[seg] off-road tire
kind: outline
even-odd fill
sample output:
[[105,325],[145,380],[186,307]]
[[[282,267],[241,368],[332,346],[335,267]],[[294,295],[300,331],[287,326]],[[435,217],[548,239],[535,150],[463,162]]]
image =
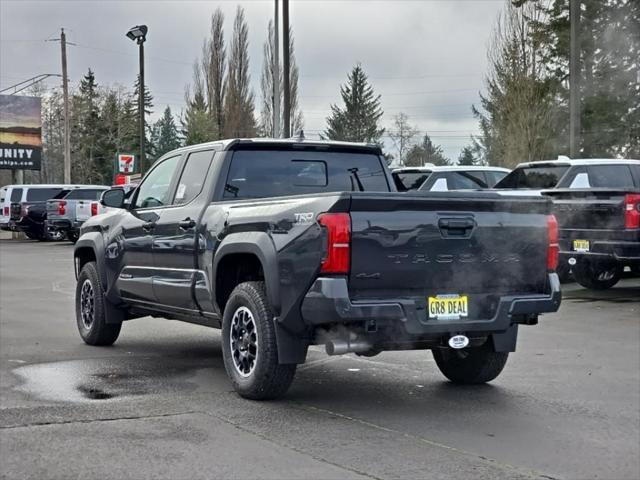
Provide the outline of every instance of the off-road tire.
[[38,235],[32,232],[25,231],[24,233],[27,238],[33,240],[39,240]]
[[624,267],[617,264],[598,262],[593,262],[586,260],[582,260],[572,267],[573,276],[577,283],[588,289],[597,290],[604,290],[612,287],[619,282],[623,274]]
[[74,244],[78,241],[79,237],[79,232],[76,232],[68,231],[66,235],[67,239]]
[[475,347],[458,350],[447,348],[437,348],[432,350],[433,357],[442,374],[455,384],[481,384],[489,382],[495,379],[502,371],[507,361],[509,352],[494,352],[490,342],[488,342],[479,347]]
[[[236,392],[244,398],[256,400],[265,400],[278,398],[285,394],[293,380],[297,365],[291,364],[279,365],[273,312],[267,298],[264,283],[251,281],[238,284],[232,292],[225,306],[222,325],[222,349],[225,368]],[[257,337],[256,355],[253,368],[243,376],[236,366],[232,349],[232,323],[236,314],[243,308],[250,310]],[[239,353],[236,347],[235,352]]]
[[[105,346],[112,345],[118,338],[121,328],[122,323],[106,323],[106,301],[96,266],[95,262],[88,262],[83,267],[78,277],[76,289],[76,318],[78,330],[83,341],[89,345],[100,346]],[[90,286],[93,293],[93,313],[91,322],[87,322],[87,318],[83,318],[83,300],[87,300],[83,295],[83,289],[87,288],[87,281]]]

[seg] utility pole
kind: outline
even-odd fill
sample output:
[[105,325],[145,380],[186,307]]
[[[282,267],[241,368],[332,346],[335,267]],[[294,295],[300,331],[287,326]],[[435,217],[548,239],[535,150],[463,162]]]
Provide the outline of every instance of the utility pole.
[[283,90],[283,104],[284,130],[283,134],[284,138],[291,138],[290,123],[291,116],[290,113],[290,70],[289,29],[289,0],[283,0]]
[[570,99],[569,103],[570,111],[570,158],[576,158],[580,156],[581,133],[580,118],[581,113],[580,82],[581,69],[580,68],[580,22],[581,0],[570,0]]
[[273,51],[274,53],[273,78],[273,93],[274,97],[273,102],[273,138],[280,138],[280,79],[279,72],[280,74],[279,57],[279,0],[275,0],[274,27]]
[[138,40],[139,48],[139,119],[140,151],[140,159],[139,168],[141,173],[144,173],[145,159],[145,124],[144,95],[145,91],[144,74],[144,40]]
[[70,143],[70,120],[69,109],[68,86],[67,64],[66,49],[66,36],[62,27],[60,36],[62,68],[63,86],[64,116],[64,162],[63,173],[64,183],[69,184],[71,183],[71,166]]

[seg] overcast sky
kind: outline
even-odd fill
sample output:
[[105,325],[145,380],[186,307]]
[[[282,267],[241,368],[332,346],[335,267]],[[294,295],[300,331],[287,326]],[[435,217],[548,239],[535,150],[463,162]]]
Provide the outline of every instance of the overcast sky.
[[[376,91],[382,95],[385,127],[390,128],[395,114],[405,112],[422,133],[428,131],[435,142],[442,145],[447,156],[455,159],[478,126],[471,113],[471,105],[478,102],[486,67],[486,47],[497,15],[505,0],[436,0],[394,1],[290,0],[290,14],[301,78],[299,87],[307,137],[315,137],[326,128],[325,120],[331,103],[339,102],[339,86],[355,63],[361,62]],[[68,47],[69,75],[74,86],[89,67],[94,70],[98,82],[103,85],[132,85],[137,73],[137,48],[125,35],[129,27],[143,23],[150,28],[145,46],[146,80],[155,98],[154,118],[169,104],[177,115],[184,106],[184,88],[191,80],[193,62],[199,54],[203,40],[207,36],[212,12],[220,5],[226,15],[225,34],[230,37],[236,4],[244,6],[249,27],[251,73],[258,115],[260,98],[259,83],[263,46],[269,19],[273,17],[274,0],[236,1],[206,1],[150,0],[146,1],[90,0],[0,0],[0,87],[5,87],[41,73],[60,73],[60,43],[44,41],[59,38],[60,27],[65,27],[68,41],[76,44]],[[392,141],[385,137],[386,148],[392,151]],[[52,79],[46,84],[53,88],[60,80]]]

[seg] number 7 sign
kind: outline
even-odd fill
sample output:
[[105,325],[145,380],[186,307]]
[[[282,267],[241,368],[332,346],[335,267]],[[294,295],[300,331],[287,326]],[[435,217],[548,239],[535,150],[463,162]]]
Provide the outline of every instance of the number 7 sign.
[[118,154],[118,173],[133,173],[135,166],[135,156],[131,154]]

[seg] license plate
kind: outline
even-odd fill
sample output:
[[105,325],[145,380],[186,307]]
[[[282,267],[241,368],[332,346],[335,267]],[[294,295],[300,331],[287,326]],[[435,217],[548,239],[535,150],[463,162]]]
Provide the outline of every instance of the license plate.
[[434,297],[428,297],[428,306],[429,318],[432,318],[440,320],[457,320],[468,316],[468,297],[465,295],[450,294],[448,295],[438,295]]
[[575,239],[577,240],[573,240],[573,250],[579,252],[589,252],[590,248],[590,242],[587,240],[581,240]]

